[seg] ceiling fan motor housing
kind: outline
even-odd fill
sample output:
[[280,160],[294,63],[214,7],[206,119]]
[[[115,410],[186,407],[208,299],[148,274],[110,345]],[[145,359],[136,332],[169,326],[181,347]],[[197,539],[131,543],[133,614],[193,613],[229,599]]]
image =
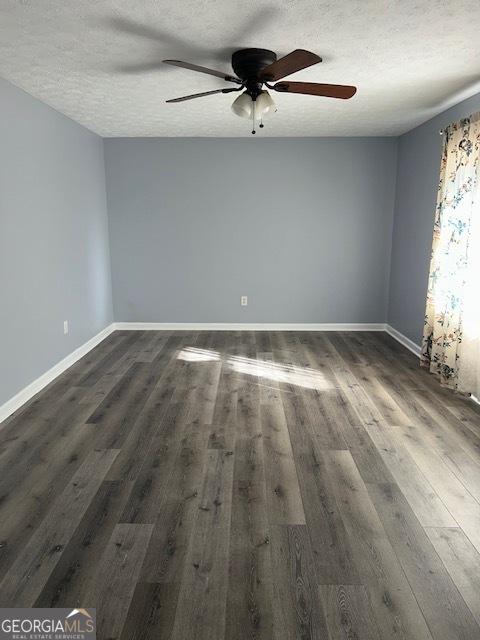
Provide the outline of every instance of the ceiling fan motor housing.
[[264,49],[253,48],[237,50],[232,56],[232,67],[236,75],[245,82],[253,82],[257,81],[263,69],[273,63],[277,60],[277,55],[272,51]]

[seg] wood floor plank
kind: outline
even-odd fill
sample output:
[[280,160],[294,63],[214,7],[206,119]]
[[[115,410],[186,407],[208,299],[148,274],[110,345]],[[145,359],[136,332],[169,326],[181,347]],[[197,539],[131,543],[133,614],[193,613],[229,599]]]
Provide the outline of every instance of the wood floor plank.
[[424,435],[429,436],[437,449],[443,448],[446,452],[458,449],[463,450],[475,460],[480,456],[480,440],[462,421],[457,419],[446,407],[441,407],[433,395],[422,390],[412,390],[409,395],[410,404],[415,405],[415,409],[420,419],[413,424],[422,423]]
[[[28,484],[30,471],[47,458],[50,446],[55,445],[59,437],[67,435],[75,425],[82,424],[91,410],[89,406],[79,408],[78,404],[84,395],[83,390],[76,387],[72,387],[55,401],[52,400],[50,410],[45,413],[41,412],[37,419],[32,418],[20,423],[26,427],[21,429],[21,435],[14,440],[10,440],[6,432],[1,434],[2,440],[7,438],[9,446],[4,446],[1,458],[2,468],[2,474],[0,478],[0,489],[3,500],[13,486],[17,487],[24,479]],[[33,422],[34,428],[30,428]]]
[[294,454],[299,479],[307,525],[313,552],[313,560],[319,584],[360,584],[360,577],[353,557],[352,548],[335,497],[334,490],[325,462],[311,442],[310,448]]
[[459,420],[471,430],[475,434],[480,435],[480,429],[478,425],[478,421],[480,414],[479,405],[471,402],[471,399],[462,398],[462,402],[455,402],[456,399],[447,398],[445,401],[445,405],[449,410]]
[[479,625],[480,625],[480,555],[460,528],[426,528],[426,532],[442,561]]
[[480,459],[477,461],[463,451],[458,449],[454,449],[450,451],[443,451],[441,455],[441,459],[450,469],[462,483],[473,497],[480,503]]
[[165,330],[163,331],[148,331],[148,338],[142,346],[137,350],[136,359],[137,362],[152,362],[157,358],[160,353],[166,346],[171,335],[171,331]]
[[235,452],[229,550],[228,584],[225,637],[240,640],[246,638],[273,639],[272,584],[272,571],[270,557],[270,530],[267,515],[268,500],[264,470],[264,455],[262,441],[256,434],[239,434],[235,444]]
[[443,461],[439,455],[425,442],[421,430],[417,427],[412,426],[407,429],[402,429],[401,434],[407,448],[429,482],[435,490],[456,521],[462,528],[476,549],[480,552],[480,505],[457,477]]
[[171,636],[175,615],[179,586],[175,583],[152,583],[138,582],[135,589],[121,636],[121,640],[167,640]]
[[382,640],[375,622],[366,590],[363,585],[320,585],[319,590],[323,608],[325,615],[330,636],[333,640]]
[[[155,359],[155,366],[156,374],[152,390],[143,404],[137,405],[137,412],[132,421],[120,454],[109,474],[109,479],[136,479],[151,449],[154,436],[161,437],[172,415],[177,416],[179,407],[175,403],[178,398],[182,396],[187,375],[187,367],[185,362],[177,360],[183,341],[171,336],[167,341],[164,349],[159,357]],[[165,432],[165,445],[168,438],[175,430],[175,425],[171,425],[170,430]],[[171,410],[171,404],[175,404],[175,410]],[[180,432],[177,440],[182,436]]]
[[345,439],[365,482],[390,482],[391,474],[383,459],[377,444],[374,440],[372,433],[381,434],[387,425],[382,415],[358,381],[331,341],[331,336],[327,337],[322,334],[316,334],[315,339],[320,355],[316,356],[317,360],[330,370],[329,376],[333,376],[340,391],[339,399],[348,410],[347,415],[353,412],[354,416],[339,421]]
[[395,485],[368,485],[368,491],[392,546],[399,560],[434,638],[441,640],[450,640],[454,638],[461,640],[473,640],[480,637],[480,629],[434,549],[424,530],[419,523],[401,492]]
[[265,463],[266,487],[268,499],[266,505],[268,511],[270,524],[305,524],[305,517],[300,489],[287,425],[282,404],[278,402],[274,405],[261,405],[261,420],[263,439],[263,452]]
[[76,386],[92,386],[97,383],[102,376],[112,371],[114,367],[121,363],[124,356],[129,350],[141,337],[144,332],[130,332],[110,351],[106,353],[101,361],[92,363],[91,365],[83,368],[82,375],[79,376],[76,382]]
[[[235,368],[235,359],[232,364],[226,354],[220,382],[218,403],[215,409],[215,420],[220,424],[224,425],[221,429],[227,454],[235,454],[233,478],[229,550],[228,585],[226,609],[225,637],[242,639],[246,637],[265,639],[273,637],[271,567],[270,563],[269,534],[263,441],[261,435],[259,404],[263,395],[263,382],[256,388],[244,383],[249,379],[248,373],[244,373],[233,383],[232,372]],[[249,352],[251,356],[257,344],[254,336],[247,349],[235,349],[237,355],[246,358]],[[240,413],[243,429],[237,430],[236,412]],[[247,413],[244,405],[247,400]]]
[[[92,449],[92,429],[90,425],[72,424],[71,431],[57,437],[53,436],[36,462],[26,462],[24,471],[15,485],[4,491],[2,503],[2,511],[3,517],[0,521],[0,539],[6,543],[0,550],[0,568],[3,574],[10,567],[16,556],[32,535],[47,514],[53,503],[86,458]],[[18,477],[16,473],[11,472],[11,479]]]
[[122,523],[116,526],[110,540],[107,545],[101,562],[98,568],[97,580],[94,590],[94,599],[97,610],[97,628],[99,637],[112,640],[120,638],[127,614],[133,595],[147,546],[153,529],[153,525]]
[[234,456],[227,456],[224,451],[210,450],[208,455],[206,476],[202,492],[202,496],[193,530],[181,579],[181,586],[171,640],[181,640],[194,636],[199,639],[215,640],[224,637],[225,627],[227,579],[228,579],[229,544]]
[[280,402],[280,393],[278,381],[275,377],[274,371],[272,371],[272,365],[274,365],[274,360],[272,352],[257,352],[257,359],[259,363],[259,371],[264,371],[264,376],[260,376],[260,404],[275,404]]
[[[409,451],[398,438],[397,430],[389,426],[368,396],[344,361],[330,348],[327,341],[326,346],[337,365],[335,374],[345,394],[359,417],[366,432],[376,448],[376,455],[368,448],[368,457],[375,469],[373,473],[359,464],[359,469],[364,481],[373,483],[384,482],[389,483],[394,478],[422,523],[427,526],[456,526],[457,523],[436,492],[429,483]],[[361,463],[365,457],[365,448],[360,446],[350,449],[355,461],[359,460],[358,451],[362,452]],[[380,465],[378,457],[383,461]]]
[[326,468],[314,442],[314,437],[309,427],[310,416],[302,393],[298,393],[293,385],[282,385],[281,396],[293,451],[300,487],[306,520],[313,550],[313,558],[320,584],[358,584],[360,580],[353,560],[344,525],[340,517],[330,481],[326,472]]
[[307,393],[312,406],[317,407],[316,421],[315,419],[312,426],[313,435],[317,448],[337,450],[348,449],[347,440],[345,432],[349,433],[353,425],[358,425],[358,421],[353,417],[353,411],[348,403],[341,393],[339,389],[330,389],[323,391],[314,390]]
[[219,378],[216,398],[212,416],[210,433],[209,438],[209,448],[218,448],[228,450],[233,450],[236,438],[236,424],[238,397],[243,381],[241,377],[234,375],[229,359],[228,352],[223,354],[223,360]]
[[104,481],[95,495],[79,525],[64,550],[60,558],[35,603],[35,607],[95,607],[94,588],[95,576],[106,546],[119,519],[124,504],[131,489],[130,483],[123,483],[116,481]]
[[[155,388],[141,412],[140,422],[157,423],[157,429],[152,438],[147,442],[149,450],[145,450],[138,474],[128,503],[122,516],[122,522],[144,522],[155,523],[161,506],[166,500],[175,501],[177,493],[168,494],[171,490],[169,483],[179,453],[184,445],[183,435],[187,429],[200,430],[207,438],[207,429],[202,421],[204,410],[197,407],[203,407],[209,403],[205,395],[205,386],[209,386],[209,366],[199,367],[198,363],[193,364],[177,361],[174,365],[176,387],[169,396],[168,406],[165,407],[165,398],[161,399],[160,405],[166,413],[158,424],[160,413],[156,400]],[[144,433],[146,428],[140,429],[140,433]],[[200,402],[199,395],[206,401]]]
[[375,405],[385,421],[389,425],[395,426],[400,425],[410,425],[411,419],[402,409],[389,392],[388,388],[383,385],[380,380],[365,367],[358,367],[355,371],[356,376],[359,382],[371,400]]
[[291,445],[295,456],[301,455],[303,453],[307,453],[311,450],[312,442],[311,431],[309,427],[310,416],[302,394],[297,394],[291,385],[282,385],[281,390],[281,396],[283,408],[290,436]]
[[86,404],[90,406],[90,413],[98,407],[102,403],[105,398],[121,380],[121,375],[110,373],[106,373],[93,385],[87,389],[83,396],[79,401],[79,404]]
[[120,381],[106,397],[88,419],[88,423],[99,425],[99,437],[97,441],[97,446],[106,448],[117,447],[121,448],[137,418],[155,387],[162,372],[165,367],[175,355],[181,343],[178,338],[173,337],[169,339],[167,348],[151,363],[134,363],[122,377]]
[[304,525],[273,525],[272,530],[272,538],[271,549],[273,570],[274,612],[275,637],[279,640],[298,638],[306,640],[323,640],[329,637],[316,583],[313,560],[313,555],[307,530]]
[[374,615],[382,638],[431,639],[432,637],[414,595],[389,541],[384,529],[350,453],[345,451],[331,452],[322,452],[334,484],[334,489],[343,520],[351,541],[355,541],[353,548],[354,559],[366,587]]
[[142,569],[141,580],[147,582],[165,582],[178,583],[178,577],[184,569],[185,560],[197,513],[201,504],[203,483],[208,459],[207,440],[208,432],[204,425],[192,425],[185,432],[175,459],[172,470],[166,482],[157,506],[153,511],[156,515],[155,525]]
[[64,548],[70,539],[118,453],[118,450],[102,450],[91,453],[56,501],[48,515],[39,526],[0,583],[0,601],[6,606],[27,607],[33,605],[57,563]]
[[186,415],[188,408],[184,406],[180,407],[176,404],[171,404],[155,434],[140,466],[128,501],[121,517],[121,522],[154,523],[158,516],[159,510],[165,499],[166,489],[182,446],[182,437],[186,427]]

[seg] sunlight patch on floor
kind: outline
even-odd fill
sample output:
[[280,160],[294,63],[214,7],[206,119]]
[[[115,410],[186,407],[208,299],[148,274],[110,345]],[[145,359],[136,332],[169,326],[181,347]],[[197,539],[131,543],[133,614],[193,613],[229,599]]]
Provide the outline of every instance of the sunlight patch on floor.
[[179,352],[177,359],[186,361],[191,362],[201,362],[216,361],[220,360],[220,355],[218,352],[209,350],[192,347],[186,347]]
[[332,388],[332,385],[321,372],[313,369],[291,365],[238,356],[229,356],[226,363],[236,372],[245,374],[282,383],[289,384],[305,388],[323,390]]
[[319,371],[311,368],[279,363],[241,356],[231,355],[223,356],[217,351],[192,347],[185,347],[179,353],[177,358],[188,362],[213,362],[223,359],[226,365],[235,372],[252,376],[263,379],[310,389],[324,390],[332,388],[331,382]]

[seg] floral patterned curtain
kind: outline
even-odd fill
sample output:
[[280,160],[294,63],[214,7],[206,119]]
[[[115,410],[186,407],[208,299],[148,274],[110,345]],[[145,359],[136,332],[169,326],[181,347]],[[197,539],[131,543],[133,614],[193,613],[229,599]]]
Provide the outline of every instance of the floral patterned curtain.
[[[434,226],[431,262],[426,305],[426,311],[421,359],[422,365],[440,377],[442,384],[457,389],[461,367],[461,346],[463,334],[465,293],[472,287],[468,283],[469,265],[473,259],[472,230],[477,227],[476,222],[480,216],[479,183],[480,147],[480,112],[450,125],[444,130],[444,136],[439,185]],[[477,283],[480,297],[480,273]]]

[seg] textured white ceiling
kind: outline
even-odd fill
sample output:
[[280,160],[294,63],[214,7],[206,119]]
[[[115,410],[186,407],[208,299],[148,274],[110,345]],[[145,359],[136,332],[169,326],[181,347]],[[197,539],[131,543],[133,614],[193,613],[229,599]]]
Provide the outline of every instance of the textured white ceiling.
[[[177,104],[165,104],[166,99],[229,85],[213,77],[161,64],[163,57],[180,59],[230,72],[230,55],[236,48],[259,47],[275,50],[279,57],[298,47],[320,54],[325,62],[290,77],[299,80],[358,85],[358,94],[349,102],[308,96],[274,94],[278,109],[259,136],[397,135],[419,124],[452,103],[479,90],[480,70],[480,0],[63,0],[0,0],[0,75],[102,136],[250,136],[250,123],[231,114],[230,105],[235,96],[222,94]],[[148,72],[137,72],[145,63],[151,67]]]

